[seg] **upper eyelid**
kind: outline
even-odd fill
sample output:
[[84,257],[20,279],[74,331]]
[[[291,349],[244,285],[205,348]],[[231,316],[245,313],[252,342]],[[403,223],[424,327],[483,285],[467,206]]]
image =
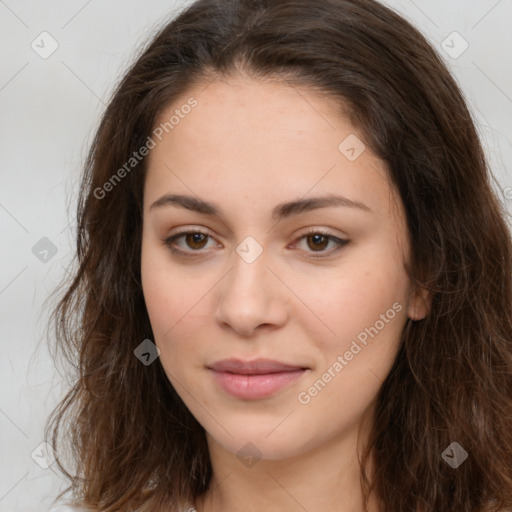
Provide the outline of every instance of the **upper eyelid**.
[[[341,237],[330,233],[328,229],[322,228],[309,227],[301,233],[295,236],[293,241],[294,243],[301,240],[307,236],[313,234],[320,234],[337,244],[337,248],[340,249],[349,242],[348,238]],[[198,228],[188,228],[173,234],[165,238],[164,242],[169,245],[176,240],[188,234],[201,234],[210,238],[216,241],[216,237],[211,234],[207,229],[203,230]],[[193,253],[201,254],[204,250],[185,250],[179,248],[175,250],[184,254],[195,254]],[[318,251],[318,255],[323,253],[329,254],[337,249],[327,251]],[[314,254],[315,250],[310,252]]]
[[[309,234],[321,234],[327,237],[334,239],[343,240],[347,240],[344,235],[337,235],[330,232],[329,229],[323,228],[307,227],[309,228],[304,228],[305,230],[295,236],[294,239],[295,240],[299,239]],[[208,229],[192,228],[186,228],[182,231],[179,231],[165,238],[166,240],[172,238],[177,237],[188,234],[195,234],[197,233],[202,234],[216,240],[216,238]]]

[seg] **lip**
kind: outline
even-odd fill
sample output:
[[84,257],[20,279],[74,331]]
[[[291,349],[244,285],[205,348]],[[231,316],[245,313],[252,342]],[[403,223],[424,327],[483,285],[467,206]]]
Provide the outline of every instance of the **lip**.
[[227,359],[215,363],[208,367],[217,383],[226,393],[241,399],[260,399],[268,397],[294,382],[306,373],[309,368],[298,365],[288,364],[273,360],[265,359],[260,359],[249,361],[245,361],[238,359]]
[[286,364],[279,361],[268,359],[240,360],[242,359],[231,358],[231,359],[220,360],[208,367],[211,369],[218,372],[228,372],[243,375],[257,375],[273,373],[293,371],[301,369],[306,369],[306,367],[299,365]]

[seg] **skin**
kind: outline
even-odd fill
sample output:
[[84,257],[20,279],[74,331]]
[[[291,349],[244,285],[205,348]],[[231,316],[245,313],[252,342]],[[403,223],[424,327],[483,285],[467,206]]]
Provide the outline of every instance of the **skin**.
[[[199,104],[173,128],[149,154],[144,196],[142,255],[142,287],[162,366],[175,389],[206,432],[213,470],[212,486],[194,503],[198,512],[296,511],[311,510],[355,512],[363,511],[356,451],[363,446],[373,418],[376,397],[393,364],[407,317],[419,320],[427,314],[424,297],[412,287],[403,265],[410,252],[403,205],[388,179],[385,165],[367,148],[352,162],[337,147],[350,133],[364,139],[340,112],[336,102],[306,89],[275,81],[260,81],[238,76],[195,87],[164,111],[159,122],[164,121],[192,95]],[[245,359],[266,358],[310,368],[297,380],[268,398],[253,400],[236,399],[219,388],[207,366],[219,360],[234,357]],[[371,211],[337,205],[300,213],[276,222],[270,212],[279,203],[336,192],[366,205]],[[397,302],[401,308],[378,332],[333,378],[332,366],[362,331],[373,325]],[[167,193],[189,195],[218,204],[223,216],[210,216],[171,205],[149,208],[158,198]],[[173,255],[163,241],[174,233],[196,229],[209,233],[210,238],[198,240],[182,237],[173,244],[197,258]],[[262,249],[261,255],[250,264],[235,251],[247,236],[253,237]],[[331,380],[306,405],[298,400],[299,393],[306,391],[331,367]],[[307,228],[318,228],[350,243],[337,250],[336,242],[302,237]],[[261,453],[250,467],[236,456],[250,442]],[[372,500],[370,511],[378,511]]]

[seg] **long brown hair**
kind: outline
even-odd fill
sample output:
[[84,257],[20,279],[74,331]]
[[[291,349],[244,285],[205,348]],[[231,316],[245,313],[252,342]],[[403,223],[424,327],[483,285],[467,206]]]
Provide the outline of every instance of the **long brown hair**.
[[[373,491],[386,512],[489,512],[512,508],[512,242],[505,211],[493,189],[493,178],[462,93],[437,53],[414,27],[388,8],[372,0],[198,0],[186,8],[157,34],[121,81],[105,111],[85,165],[78,203],[77,270],[52,313],[57,345],[76,368],[76,379],[70,391],[48,419],[47,438],[58,454],[66,454],[72,467],[57,459],[76,501],[110,512],[141,507],[153,511],[172,511],[207,490],[212,473],[204,432],[170,384],[159,361],[145,367],[134,355],[134,349],[152,334],[141,287],[140,262],[145,158],[126,171],[126,163],[147,141],[162,110],[198,82],[242,72],[255,79],[278,79],[336,98],[367,144],[388,166],[390,180],[399,192],[406,210],[412,255],[408,272],[412,281],[430,291],[431,307],[426,319],[406,322],[398,357],[378,396],[376,420],[369,445],[361,458],[361,485],[366,499]],[[458,468],[451,467],[443,453],[453,457],[455,441],[469,456]],[[371,451],[375,454],[376,474],[370,479],[366,469]],[[105,191],[105,185],[124,165],[126,172]]]

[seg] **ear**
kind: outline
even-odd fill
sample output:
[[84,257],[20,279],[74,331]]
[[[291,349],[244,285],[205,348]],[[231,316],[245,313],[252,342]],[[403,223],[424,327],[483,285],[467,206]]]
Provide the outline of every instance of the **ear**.
[[412,299],[409,305],[408,312],[408,317],[412,320],[420,320],[426,317],[430,310],[432,297],[428,290],[419,287],[414,291]]

